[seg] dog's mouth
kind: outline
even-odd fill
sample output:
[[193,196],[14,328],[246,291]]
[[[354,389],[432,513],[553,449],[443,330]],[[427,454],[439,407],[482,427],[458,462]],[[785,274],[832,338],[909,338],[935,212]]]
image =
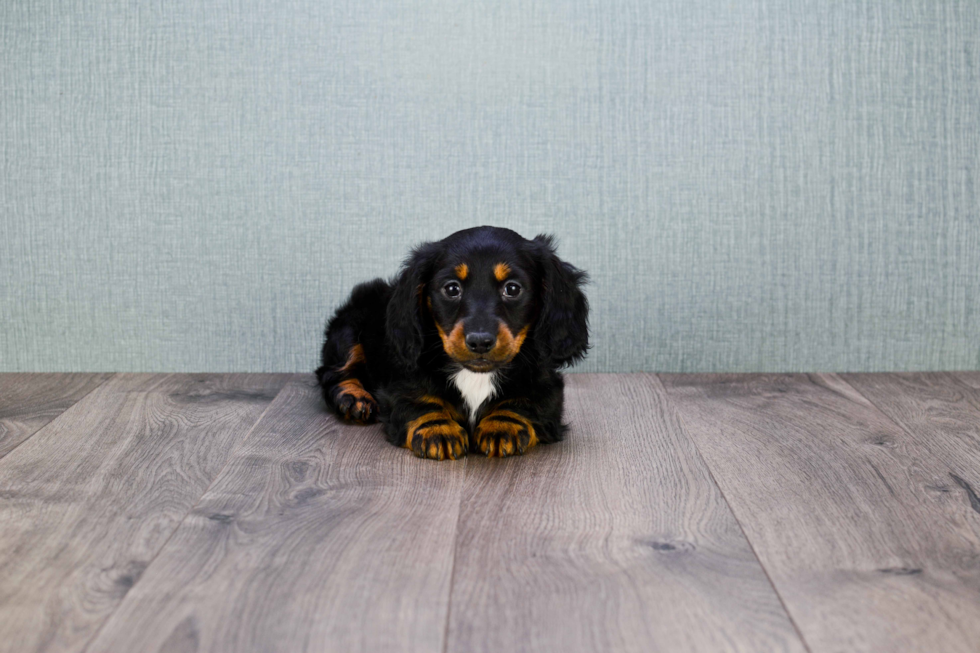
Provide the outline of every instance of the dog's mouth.
[[484,373],[492,371],[497,367],[499,363],[485,358],[479,358],[460,362],[465,368],[473,372]]

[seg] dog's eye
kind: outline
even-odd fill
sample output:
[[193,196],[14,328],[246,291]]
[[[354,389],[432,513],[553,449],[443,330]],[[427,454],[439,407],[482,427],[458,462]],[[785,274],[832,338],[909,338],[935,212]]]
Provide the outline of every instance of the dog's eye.
[[451,299],[456,299],[460,297],[462,291],[461,287],[459,283],[452,280],[443,287],[443,292],[445,296]]
[[504,288],[504,296],[508,298],[515,298],[519,296],[522,291],[522,287],[518,283],[514,282],[508,282]]

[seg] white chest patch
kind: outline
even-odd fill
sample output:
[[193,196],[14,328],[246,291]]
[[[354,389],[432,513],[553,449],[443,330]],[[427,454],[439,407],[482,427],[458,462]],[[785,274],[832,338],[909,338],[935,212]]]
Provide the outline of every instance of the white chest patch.
[[471,426],[474,424],[476,415],[479,408],[484,402],[493,397],[497,390],[496,385],[496,372],[480,373],[470,371],[465,369],[461,369],[450,377],[465,401],[469,410],[469,419]]

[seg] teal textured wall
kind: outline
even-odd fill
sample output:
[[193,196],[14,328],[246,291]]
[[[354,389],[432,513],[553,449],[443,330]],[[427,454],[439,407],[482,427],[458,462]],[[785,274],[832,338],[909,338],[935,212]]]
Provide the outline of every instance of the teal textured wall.
[[409,246],[475,224],[505,225],[526,234],[555,232],[565,258],[590,271],[594,350],[578,370],[738,371],[976,369],[980,363],[980,11],[975,0],[832,2],[694,0],[294,1],[102,2],[20,0],[0,3],[0,312],[0,370],[280,371],[313,369],[325,318],[356,281],[393,274]]

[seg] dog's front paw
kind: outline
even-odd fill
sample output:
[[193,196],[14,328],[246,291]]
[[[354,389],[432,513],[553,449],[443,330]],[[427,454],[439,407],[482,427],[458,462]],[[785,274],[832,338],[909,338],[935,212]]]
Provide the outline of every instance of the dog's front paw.
[[523,454],[531,447],[537,443],[537,437],[533,426],[527,418],[513,411],[498,410],[491,413],[482,419],[475,429],[474,442],[477,449],[488,457],[504,457]]
[[339,383],[336,387],[334,397],[337,410],[342,418],[362,424],[367,424],[376,421],[378,413],[378,404],[374,398],[357,379],[349,379]]
[[466,455],[468,447],[468,435],[466,430],[457,422],[441,414],[429,414],[409,424],[406,439],[406,447],[411,449],[417,456],[437,460],[461,458]]

